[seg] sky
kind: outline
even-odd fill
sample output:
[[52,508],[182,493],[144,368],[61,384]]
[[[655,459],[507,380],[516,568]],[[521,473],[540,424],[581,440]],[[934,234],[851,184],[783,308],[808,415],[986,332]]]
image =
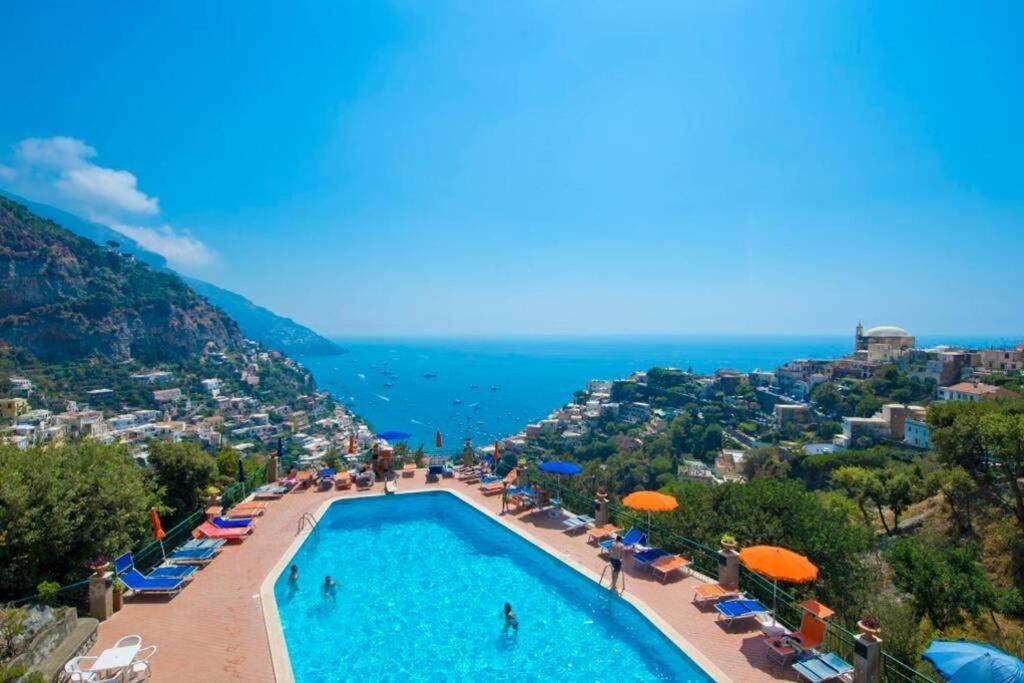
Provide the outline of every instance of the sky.
[[898,324],[914,333],[1024,334],[1021,269],[1024,235],[1024,44],[1017,34],[1024,15],[1021,3],[656,2],[532,1],[150,3],[17,1],[0,4],[0,187],[113,227],[165,256],[178,271],[221,285],[328,335],[683,334],[847,334],[855,324]]

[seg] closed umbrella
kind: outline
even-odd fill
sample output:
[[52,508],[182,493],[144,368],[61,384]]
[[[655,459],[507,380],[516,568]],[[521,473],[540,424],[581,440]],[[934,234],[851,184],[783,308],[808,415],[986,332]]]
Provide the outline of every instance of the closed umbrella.
[[638,491],[630,494],[622,500],[623,505],[631,509],[641,511],[646,511],[648,519],[648,537],[650,537],[651,531],[651,512],[665,512],[673,510],[678,507],[678,502],[674,497],[654,491]]
[[162,554],[166,558],[163,542],[165,535],[157,509],[155,507],[151,507],[150,514],[150,521],[154,539],[159,542]]
[[819,568],[806,557],[788,549],[772,546],[754,546],[743,549],[739,554],[739,561],[749,569],[773,581],[773,623],[777,621],[776,611],[778,581],[784,581],[790,583],[805,583],[816,580]]
[[438,427],[435,434],[435,447],[439,450],[443,448],[443,442],[441,430]]
[[960,641],[933,641],[923,655],[925,659],[929,660],[944,679],[952,683],[1024,683],[1024,662],[986,643],[958,640]]
[[350,434],[349,438],[348,447],[348,454],[351,455],[355,454],[356,451],[355,436],[354,434]]

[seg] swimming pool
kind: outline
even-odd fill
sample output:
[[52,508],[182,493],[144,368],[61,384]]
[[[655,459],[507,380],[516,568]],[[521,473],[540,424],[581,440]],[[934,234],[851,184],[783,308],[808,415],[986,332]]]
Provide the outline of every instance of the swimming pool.
[[[628,602],[616,596],[450,493],[440,491],[335,501],[320,518],[318,534],[310,534],[289,561],[299,567],[299,580],[291,582],[287,567],[274,583],[274,596],[296,683],[351,680],[439,681],[480,679],[498,681],[712,681],[704,671]],[[506,628],[501,610],[507,600],[519,619],[519,629]],[[328,574],[337,583],[333,599],[321,589]]]

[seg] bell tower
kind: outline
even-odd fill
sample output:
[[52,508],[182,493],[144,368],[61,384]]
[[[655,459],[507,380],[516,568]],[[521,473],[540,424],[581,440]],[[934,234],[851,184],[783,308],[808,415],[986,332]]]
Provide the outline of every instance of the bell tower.
[[854,351],[861,350],[865,347],[863,339],[863,326],[861,321],[858,321],[855,332],[855,342]]

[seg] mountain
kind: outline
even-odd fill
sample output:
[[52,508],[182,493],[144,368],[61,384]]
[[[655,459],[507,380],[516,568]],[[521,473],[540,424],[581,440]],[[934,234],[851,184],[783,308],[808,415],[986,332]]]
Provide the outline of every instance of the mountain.
[[0,340],[8,346],[24,350],[44,361],[78,360],[95,355],[117,359],[133,358],[147,362],[173,361],[200,356],[206,350],[226,351],[237,347],[243,342],[236,322],[190,289],[177,275],[159,271],[127,255],[100,246],[30,212],[26,207],[0,196]]
[[[268,348],[277,350],[289,355],[331,355],[344,353],[344,349],[306,327],[288,318],[280,316],[240,295],[198,279],[182,277],[192,288],[237,321],[243,335]],[[116,242],[120,251],[130,255],[158,270],[173,273],[164,257],[146,249],[129,237],[106,226],[88,221],[51,206],[31,201],[9,193],[0,193],[1,199],[4,195],[25,206],[36,215],[49,219],[75,234],[104,246],[109,242]]]

